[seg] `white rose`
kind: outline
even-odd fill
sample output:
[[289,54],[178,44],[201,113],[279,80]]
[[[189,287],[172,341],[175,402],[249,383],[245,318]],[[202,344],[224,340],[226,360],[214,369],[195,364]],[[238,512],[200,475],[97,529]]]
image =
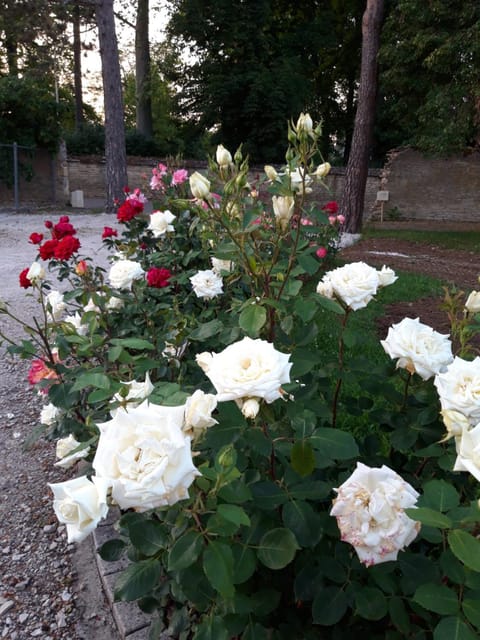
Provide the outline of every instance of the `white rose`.
[[464,430],[460,438],[456,438],[457,458],[453,470],[456,471],[466,471],[475,477],[477,481],[480,481],[480,423],[473,428],[468,430]]
[[197,297],[210,299],[223,293],[223,280],[218,274],[218,273],[212,270],[202,270],[190,278],[193,289]]
[[312,190],[309,186],[312,181],[311,177],[306,173],[304,177],[304,169],[296,168],[293,172],[287,171],[287,172],[290,177],[290,181],[292,190],[296,192],[311,193]]
[[152,231],[155,238],[162,237],[160,236],[164,235],[169,232],[173,232],[174,228],[171,223],[175,220],[176,216],[172,214],[168,209],[164,211],[154,211],[150,216],[150,223],[147,229]]
[[45,277],[45,270],[41,264],[35,261],[31,265],[26,275],[27,279],[33,284],[35,284],[39,281],[43,280]]
[[151,381],[147,371],[144,382],[132,381],[122,381],[121,383],[127,391],[126,395],[119,393],[115,394],[114,399],[120,402],[127,403],[127,409],[129,410],[133,407],[137,406],[151,394],[154,389],[154,386]]
[[463,432],[471,428],[470,420],[460,412],[453,410],[445,409],[440,412],[447,431],[446,436],[441,440],[443,442],[453,437],[457,439],[462,436]]
[[193,464],[190,446],[190,438],[185,436],[182,430],[184,422],[185,405],[175,407],[154,405],[145,400],[140,406],[127,410],[119,409],[112,420],[99,424],[100,436],[93,464],[97,476],[110,479],[112,486],[112,497],[122,510],[132,508],[140,512],[159,507],[173,504],[188,497],[188,489],[196,476],[201,475]]
[[323,276],[325,277],[317,284],[316,291],[318,294],[331,299],[334,297],[334,293],[332,284],[330,280],[327,276]]
[[49,403],[42,408],[40,415],[40,423],[47,426],[53,426],[57,422],[59,417],[61,414],[61,410],[53,404]]
[[415,538],[420,528],[420,524],[412,520],[405,514],[404,510],[415,506],[419,494],[395,472],[384,465],[380,468],[371,468],[358,462],[356,469],[346,482],[336,489],[337,496],[334,500],[330,514],[336,517],[342,540],[353,545],[361,562],[368,566],[397,559],[398,552],[409,545]]
[[96,527],[101,519],[105,518],[108,512],[107,493],[109,486],[108,480],[104,478],[93,477],[91,482],[85,475],[68,481],[49,485],[54,494],[54,501],[53,505],[55,513],[60,523],[66,524],[68,542],[79,542],[86,538]]
[[402,321],[389,328],[386,339],[380,341],[386,353],[393,359],[397,359],[397,368],[405,368],[410,374],[416,373],[426,380],[441,372],[446,370],[447,365],[453,361],[452,344],[448,335],[441,334],[435,331],[430,327],[420,322],[419,319],[404,318]]
[[212,270],[219,275],[220,275],[222,271],[230,273],[234,270],[234,264],[232,261],[228,260],[219,259],[215,257],[211,257]]
[[120,259],[112,265],[109,272],[108,279],[112,287],[119,289],[131,289],[134,280],[142,278],[144,274],[144,271],[139,263],[137,262],[125,259]]
[[323,280],[329,280],[333,289],[334,295],[341,300],[353,310],[357,310],[366,307],[381,286],[382,286],[379,271],[363,262],[357,262],[351,263],[335,269],[327,273]]
[[286,230],[294,212],[294,196],[272,196],[273,211],[276,219],[282,231]]
[[73,326],[78,334],[78,335],[83,336],[87,335],[88,329],[88,325],[82,323],[82,318],[78,312],[74,312],[76,314],[67,316],[64,318],[64,322],[69,324]]
[[216,151],[216,160],[219,166],[222,168],[230,166],[232,163],[232,157],[230,152],[221,144],[218,144]]
[[85,447],[74,453],[71,453],[81,445],[71,433],[68,437],[57,440],[56,451],[56,456],[60,461],[55,463],[55,466],[61,467],[65,469],[72,467],[77,461],[86,457],[90,450],[89,446]]
[[434,382],[439,396],[442,410],[453,410],[459,412],[469,420],[471,426],[477,425],[480,421],[480,356],[471,361],[466,361],[459,357],[455,357],[452,363],[448,366],[446,371],[436,375]]
[[331,167],[330,163],[326,162],[319,165],[318,166],[315,172],[316,177],[321,179],[322,178],[326,176],[327,176],[331,169]]
[[236,402],[242,413],[247,419],[254,419],[257,415],[260,409],[260,404],[256,398],[248,398],[244,400],[237,400]]
[[480,292],[472,291],[469,295],[465,303],[465,308],[468,312],[472,313],[476,313],[480,312]]
[[297,121],[296,128],[297,132],[303,132],[309,135],[313,135],[313,122],[311,116],[307,113],[306,115],[302,112],[299,117]]
[[390,285],[394,283],[398,279],[394,271],[390,268],[384,265],[378,273],[380,281],[380,286],[382,287]]
[[100,308],[94,302],[92,298],[90,298],[88,302],[84,307],[83,310],[84,312],[88,312],[92,311],[96,313],[100,313]]
[[109,310],[117,310],[122,308],[124,304],[124,301],[120,298],[113,296],[107,300],[106,304],[106,308]]
[[197,199],[202,200],[206,199],[210,193],[210,181],[204,176],[198,172],[194,172],[189,178],[189,182],[191,191],[193,196]]
[[290,356],[277,351],[272,344],[264,340],[246,337],[240,341],[232,344],[218,354],[205,352],[198,355],[196,361],[211,381],[218,393],[217,401],[224,401],[255,397],[264,399],[268,404],[282,397],[281,385],[290,381],[289,373],[292,365],[289,361]]
[[265,165],[264,167],[264,171],[268,179],[273,182],[277,180],[279,178],[278,173],[273,166],[269,165]]
[[64,302],[64,298],[63,294],[56,290],[51,290],[46,297],[47,311],[48,318],[54,321],[59,321],[66,308],[66,303]]
[[197,390],[186,400],[185,411],[185,423],[183,427],[184,432],[188,435],[196,436],[208,428],[218,423],[211,415],[216,408],[217,404],[217,397],[212,394],[206,394],[201,390]]

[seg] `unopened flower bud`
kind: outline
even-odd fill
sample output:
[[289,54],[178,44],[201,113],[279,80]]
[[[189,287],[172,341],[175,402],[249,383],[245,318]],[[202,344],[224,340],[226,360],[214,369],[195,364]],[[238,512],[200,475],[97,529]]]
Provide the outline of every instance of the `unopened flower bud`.
[[221,168],[229,167],[232,163],[232,157],[229,151],[221,144],[218,144],[216,152],[216,161]]
[[331,169],[331,167],[330,163],[326,162],[327,163],[323,163],[318,166],[315,172],[316,177],[318,178],[322,178],[326,176],[327,176]]
[[258,400],[255,398],[249,398],[244,401],[241,407],[242,414],[248,419],[254,419],[257,415],[259,411],[260,407]]
[[305,133],[308,135],[312,135],[313,131],[313,123],[312,119],[309,114],[305,114],[302,112],[299,117],[297,121],[296,127],[297,133]]
[[204,176],[198,172],[194,172],[189,179],[190,188],[193,195],[196,199],[203,200],[209,196],[210,192],[210,181]]
[[265,165],[264,170],[269,180],[273,181],[272,182],[277,180],[278,176],[278,174],[274,167],[270,165]]
[[480,292],[476,291],[472,291],[469,295],[465,303],[465,308],[468,312],[472,313],[476,313],[480,312]]
[[83,276],[87,273],[88,269],[88,266],[85,260],[81,260],[76,264],[75,269],[75,273],[79,276]]

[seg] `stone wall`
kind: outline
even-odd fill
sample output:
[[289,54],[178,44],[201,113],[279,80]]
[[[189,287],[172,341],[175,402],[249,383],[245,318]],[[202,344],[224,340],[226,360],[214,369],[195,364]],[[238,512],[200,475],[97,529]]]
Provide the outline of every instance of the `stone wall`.
[[[384,208],[384,219],[453,221],[458,222],[480,222],[480,152],[449,158],[429,158],[410,148],[392,151],[382,172],[381,189],[388,191],[389,199]],[[375,212],[375,219],[378,219],[378,207]]]

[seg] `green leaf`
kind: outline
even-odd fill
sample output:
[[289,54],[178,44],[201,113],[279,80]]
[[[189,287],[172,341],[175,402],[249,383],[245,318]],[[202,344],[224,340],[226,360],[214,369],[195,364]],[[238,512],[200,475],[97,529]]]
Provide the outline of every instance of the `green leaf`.
[[72,391],[81,390],[90,386],[100,389],[109,389],[111,384],[108,376],[102,373],[86,373],[79,376],[76,380],[73,386]]
[[149,559],[132,564],[123,572],[122,572],[115,585],[115,600],[128,601],[137,600],[142,597],[147,595],[154,589],[160,578],[161,574],[161,564],[156,560]]
[[310,275],[314,275],[318,271],[319,267],[319,261],[311,255],[305,253],[298,255],[298,262],[304,271]]
[[233,580],[234,584],[242,584],[252,576],[257,566],[257,560],[256,555],[251,548],[237,543],[233,543],[232,550],[234,561],[234,578]]
[[252,337],[256,337],[266,322],[267,318],[267,314],[265,309],[263,306],[256,304],[250,304],[240,313],[239,320],[239,325],[248,336]]
[[350,433],[336,429],[330,428],[318,428],[310,439],[312,446],[326,456],[335,459],[341,460],[359,457],[359,451],[358,446],[354,438]]
[[130,539],[134,547],[138,549],[143,555],[152,556],[165,547],[167,541],[165,532],[162,525],[158,521],[148,520],[137,522],[133,522],[128,529]]
[[231,503],[240,504],[248,501],[252,499],[252,494],[248,486],[244,484],[241,480],[236,480],[221,488],[218,492],[219,497],[226,502]]
[[357,613],[362,617],[369,620],[379,620],[385,616],[388,610],[387,601],[382,591],[374,587],[364,587],[355,593],[355,602]]
[[298,298],[295,303],[294,307],[296,315],[301,318],[304,323],[310,323],[317,311],[317,306],[313,300],[309,298]]
[[290,530],[283,528],[278,528],[270,530],[264,535],[260,541],[257,553],[259,560],[266,566],[271,569],[277,570],[285,567],[292,561],[299,546],[294,535]]
[[223,323],[219,320],[215,319],[213,320],[202,324],[190,333],[189,338],[193,340],[203,341],[210,337],[215,336],[223,329]]
[[420,586],[416,591],[414,595],[413,600],[429,611],[446,615],[457,613],[459,608],[458,598],[455,592],[444,585],[428,583]]
[[464,598],[462,604],[462,608],[463,612],[470,623],[480,630],[480,592],[468,592],[468,591],[464,594]]
[[215,617],[210,617],[200,623],[196,629],[192,640],[229,640],[230,635],[225,625],[222,617],[217,616]]
[[317,501],[328,497],[331,491],[331,486],[325,482],[317,480],[311,480],[298,483],[289,488],[289,496],[294,499],[313,500]]
[[322,354],[318,350],[305,348],[304,349],[298,348],[292,353],[292,359],[293,363],[291,371],[291,378],[294,379],[302,376],[310,371],[322,361]]
[[448,537],[448,542],[451,550],[458,559],[467,567],[475,571],[480,572],[480,541],[467,532],[465,531],[456,529],[449,532]]
[[345,315],[345,311],[343,307],[337,302],[333,300],[323,296],[317,295],[316,299],[323,308],[339,315]]
[[329,586],[319,591],[314,600],[312,606],[313,623],[325,626],[331,626],[337,624],[346,612],[348,604],[346,596],[343,590],[339,587],[333,586]]
[[115,338],[110,341],[110,343],[116,346],[120,346],[124,348],[139,350],[154,350],[155,346],[150,342],[146,340],[138,338]]
[[177,571],[188,567],[196,561],[203,547],[203,537],[197,531],[189,531],[177,539],[170,552],[168,560],[168,571]]
[[122,556],[128,543],[120,539],[111,539],[104,543],[97,551],[97,552],[103,560],[110,562],[119,560]]
[[411,519],[422,523],[422,524],[443,529],[452,527],[452,521],[445,515],[433,509],[425,507],[419,507],[417,508],[413,508],[405,509],[405,512]]
[[271,636],[270,632],[264,627],[258,623],[250,621],[244,631],[241,637],[241,640],[269,640]]
[[291,466],[300,476],[304,477],[309,475],[315,470],[315,458],[313,448],[308,440],[298,440],[293,446],[291,450]]
[[211,541],[205,550],[203,556],[203,568],[206,576],[212,586],[225,598],[229,598],[233,597],[235,591],[233,581],[233,571],[234,563],[231,548],[222,542]]
[[321,521],[319,516],[308,503],[299,501],[291,501],[284,506],[282,512],[282,517],[283,523],[287,529],[291,530],[299,544],[303,547],[314,547],[318,542],[322,535]]
[[244,509],[236,505],[228,504],[219,504],[217,508],[217,513],[223,518],[237,525],[241,525],[250,526],[250,519],[246,513]]
[[276,484],[268,481],[258,482],[251,485],[251,489],[254,501],[259,508],[270,510],[274,509],[287,501],[287,496],[284,490]]
[[478,640],[478,637],[476,633],[472,632],[462,619],[455,617],[450,617],[442,620],[437,626],[434,631],[433,640]]
[[94,404],[98,402],[102,402],[112,397],[113,390],[110,388],[106,389],[97,389],[93,391],[88,395],[87,399],[88,403]]
[[424,484],[422,495],[419,501],[419,506],[426,507],[439,511],[444,512],[457,507],[459,503],[459,495],[455,488],[452,484],[445,481],[434,479]]
[[406,637],[407,637],[410,632],[410,619],[402,598],[395,596],[389,599],[389,614],[392,621],[396,628]]

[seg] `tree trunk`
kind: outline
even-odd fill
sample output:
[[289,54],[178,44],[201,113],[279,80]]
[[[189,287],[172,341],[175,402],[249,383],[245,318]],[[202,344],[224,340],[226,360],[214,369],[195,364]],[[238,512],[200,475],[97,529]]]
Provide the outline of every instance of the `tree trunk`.
[[112,213],[115,209],[115,203],[121,201],[127,181],[127,171],[122,88],[117,40],[115,30],[113,6],[113,0],[97,0],[95,8],[96,21],[98,30],[101,60],[104,97],[105,129],[106,187],[107,194],[106,211]]
[[367,5],[362,20],[362,45],[360,83],[351,149],[346,170],[344,189],[341,204],[341,210],[346,219],[345,231],[352,233],[360,233],[362,226],[365,190],[368,173],[369,154],[373,131],[376,104],[377,84],[377,59],[384,8],[384,0],[367,0]]
[[74,64],[74,84],[75,106],[75,131],[79,130],[84,121],[83,112],[83,96],[82,83],[81,60],[81,49],[82,47],[80,33],[80,8],[77,0],[75,3],[73,10],[73,42]]
[[149,0],[138,0],[137,5],[137,13],[135,35],[136,86],[136,127],[138,132],[149,138],[153,136],[152,110],[151,95],[150,68],[149,27]]

